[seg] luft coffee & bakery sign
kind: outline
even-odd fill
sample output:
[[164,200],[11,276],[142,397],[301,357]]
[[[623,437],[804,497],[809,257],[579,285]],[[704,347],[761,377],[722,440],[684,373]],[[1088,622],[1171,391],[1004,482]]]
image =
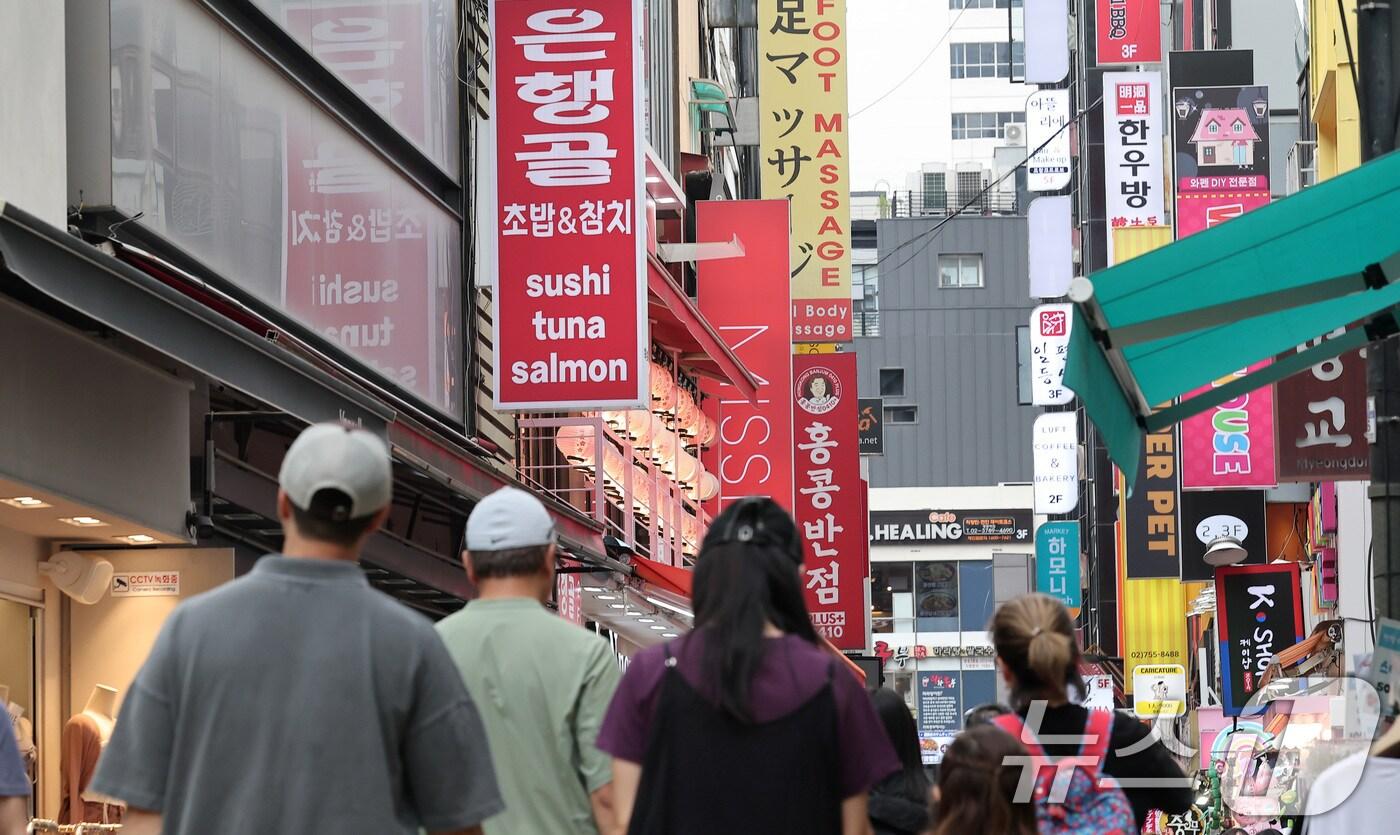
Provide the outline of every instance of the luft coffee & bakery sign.
[[874,511],[870,512],[870,537],[873,544],[974,544],[1025,543],[1030,541],[1033,519],[1030,509],[1009,510],[950,510]]

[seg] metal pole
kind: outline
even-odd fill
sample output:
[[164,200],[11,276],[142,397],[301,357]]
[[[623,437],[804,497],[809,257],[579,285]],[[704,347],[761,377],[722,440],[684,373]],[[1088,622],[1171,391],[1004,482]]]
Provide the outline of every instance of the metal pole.
[[[1372,569],[1376,617],[1400,618],[1400,527],[1400,340],[1392,336],[1373,343],[1368,350],[1368,413],[1375,415],[1375,435],[1371,449]],[[1362,160],[1371,160],[1396,148],[1395,47],[1391,0],[1362,0],[1357,9],[1357,27]]]

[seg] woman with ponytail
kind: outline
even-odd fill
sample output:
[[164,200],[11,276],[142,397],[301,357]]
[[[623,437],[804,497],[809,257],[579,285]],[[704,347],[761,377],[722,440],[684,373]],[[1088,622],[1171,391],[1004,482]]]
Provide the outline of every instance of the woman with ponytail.
[[771,499],[754,497],[733,504],[714,520],[698,555],[693,584],[695,631],[667,644],[646,649],[634,656],[603,722],[596,745],[614,756],[613,783],[615,809],[627,832],[637,835],[708,835],[712,833],[812,833],[816,835],[865,835],[868,831],[867,794],[871,786],[901,767],[863,685],[820,645],[802,598],[804,546],[791,517]]
[[[1086,687],[1078,669],[1082,659],[1069,612],[1060,602],[1042,593],[1018,597],[997,608],[990,629],[1000,671],[1011,693],[1015,713],[995,720],[997,725],[1054,758],[1079,755],[1082,741],[1085,747],[1098,747],[1105,751],[1097,769],[1120,783],[1140,832],[1150,810],[1159,809],[1170,814],[1184,813],[1192,803],[1191,784],[1160,740],[1147,741],[1151,728],[1128,714],[1115,712],[1102,726],[1109,731],[1106,745],[1098,745],[1091,730],[1095,723],[1090,711],[1072,701],[1071,696],[1084,697]],[[1038,743],[1038,739],[1076,741]]]

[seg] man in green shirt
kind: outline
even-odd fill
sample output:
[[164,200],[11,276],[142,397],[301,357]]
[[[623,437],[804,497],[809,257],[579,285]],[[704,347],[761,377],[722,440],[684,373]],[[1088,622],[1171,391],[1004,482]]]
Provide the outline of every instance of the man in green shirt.
[[611,760],[595,747],[596,736],[621,674],[610,646],[600,637],[555,616],[544,605],[554,586],[555,535],[551,515],[533,495],[514,488],[505,488],[481,500],[468,520],[464,560],[469,574],[481,596],[437,625],[484,722],[506,811],[484,821],[485,835],[614,835],[616,827],[611,801]]

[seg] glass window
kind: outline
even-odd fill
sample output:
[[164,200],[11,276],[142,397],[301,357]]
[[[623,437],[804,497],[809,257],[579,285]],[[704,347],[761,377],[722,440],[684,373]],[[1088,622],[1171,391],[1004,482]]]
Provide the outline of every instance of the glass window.
[[888,424],[916,424],[918,420],[917,406],[913,405],[902,405],[900,406],[886,406],[884,409],[885,419]]
[[980,706],[995,703],[999,701],[997,693],[997,673],[995,669],[981,670],[974,670],[962,669],[963,692],[962,697],[962,707],[965,716],[967,711]]
[[915,564],[916,608],[918,632],[946,632],[959,630],[959,614],[958,563],[950,561],[941,562],[923,562]]
[[993,41],[995,42],[956,43],[950,44],[950,70],[952,78],[1020,78],[1024,76],[1024,43],[1017,41]]
[[459,21],[456,0],[252,0],[266,14],[453,177],[460,174],[460,128],[458,86]]
[[939,280],[941,288],[974,288],[983,286],[983,263],[981,254],[946,254],[939,256]]
[[436,409],[460,418],[463,402],[462,251],[460,222],[404,179],[201,8],[183,0],[116,0],[112,3],[113,195],[116,206],[197,258],[269,308],[280,309]]
[[852,294],[853,298],[853,334],[858,337],[873,337],[879,335],[879,287],[878,264],[853,266]]
[[993,562],[989,560],[983,561],[969,561],[958,562],[959,582],[959,611],[960,627],[961,631],[980,632],[986,630],[990,622],[995,604]]
[[951,134],[953,140],[968,139],[992,139],[1004,137],[1006,124],[1017,122],[1024,122],[1024,114],[1020,112],[978,112],[974,113],[952,113]]
[[880,393],[882,397],[902,397],[905,393],[905,385],[904,368],[885,368],[879,370]]
[[913,588],[911,563],[905,562],[872,562],[871,569],[872,630],[876,632],[896,632],[907,633],[915,631],[910,616],[912,609]]

